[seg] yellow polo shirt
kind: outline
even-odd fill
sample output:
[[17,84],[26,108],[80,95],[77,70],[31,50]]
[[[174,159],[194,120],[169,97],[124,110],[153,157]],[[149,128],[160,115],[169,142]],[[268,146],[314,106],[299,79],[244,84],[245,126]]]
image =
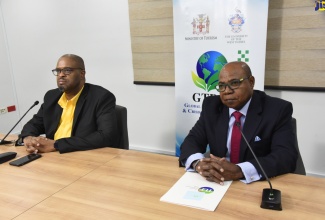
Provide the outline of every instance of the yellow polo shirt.
[[58,102],[58,103],[63,109],[63,110],[59,124],[59,126],[54,136],[54,140],[57,140],[62,138],[71,137],[72,126],[73,124],[74,113],[77,102],[84,87],[82,87],[82,88],[72,99],[68,100],[67,101],[66,96],[64,92],[61,97]]

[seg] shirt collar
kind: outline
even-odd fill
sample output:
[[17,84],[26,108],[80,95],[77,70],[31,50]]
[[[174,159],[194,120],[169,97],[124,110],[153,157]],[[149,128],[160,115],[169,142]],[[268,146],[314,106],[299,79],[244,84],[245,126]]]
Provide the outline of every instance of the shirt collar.
[[84,86],[81,89],[72,99],[68,100],[67,101],[66,96],[64,92],[58,102],[59,105],[63,108],[65,108],[68,102],[72,102],[72,103],[76,104],[76,102],[78,99],[80,95],[83,90]]
[[[246,117],[248,109],[249,106],[252,98],[250,98],[246,104],[242,107],[243,108],[239,110],[240,113]],[[234,113],[232,112],[238,111],[232,108],[229,108],[229,117],[232,117],[230,116]]]

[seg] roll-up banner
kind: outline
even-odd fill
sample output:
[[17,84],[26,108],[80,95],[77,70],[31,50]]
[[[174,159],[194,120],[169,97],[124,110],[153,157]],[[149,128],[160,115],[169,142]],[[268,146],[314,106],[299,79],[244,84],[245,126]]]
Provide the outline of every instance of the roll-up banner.
[[265,61],[268,7],[268,0],[173,0],[174,36],[175,66],[175,85],[176,107],[176,156],[180,156],[180,146],[186,136],[200,116],[202,102],[205,97],[219,94],[215,87],[218,82],[220,70],[227,62],[236,61],[244,61],[250,66],[256,81],[254,89],[264,90]]

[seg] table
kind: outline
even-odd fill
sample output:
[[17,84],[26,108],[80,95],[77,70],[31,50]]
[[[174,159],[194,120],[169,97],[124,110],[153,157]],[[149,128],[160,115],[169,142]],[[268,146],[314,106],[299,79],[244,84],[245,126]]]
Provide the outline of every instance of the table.
[[[184,169],[178,167],[177,157],[136,151],[110,148],[102,148],[94,150],[61,154],[57,152],[43,154],[42,158],[20,167],[10,166],[8,162],[0,165],[0,219],[136,219],[289,219],[325,219],[325,179],[293,174],[282,175],[271,179],[274,188],[281,190],[283,211],[268,210],[260,208],[262,189],[269,187],[266,181],[257,182],[247,185],[238,181],[234,181],[217,208],[214,212],[205,211],[158,201],[184,173]],[[18,153],[17,158],[26,154],[25,147],[1,146],[0,153],[14,150]]]

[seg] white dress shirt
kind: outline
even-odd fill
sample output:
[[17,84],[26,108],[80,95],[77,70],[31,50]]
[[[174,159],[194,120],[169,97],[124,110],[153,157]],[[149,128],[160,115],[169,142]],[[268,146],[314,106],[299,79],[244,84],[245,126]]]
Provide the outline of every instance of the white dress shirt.
[[[245,179],[240,180],[245,183],[250,183],[259,180],[261,177],[258,173],[255,167],[249,162],[244,162],[236,164],[241,168],[241,169],[244,175]],[[226,158],[229,162],[230,160],[230,150],[231,150],[230,146],[233,124],[234,126],[235,119],[232,115],[233,112],[237,110],[230,108],[229,109],[229,119],[230,117],[228,129],[227,144],[228,152],[227,150]],[[195,153],[188,158],[185,164],[185,169],[188,171],[195,171],[190,167],[193,162],[193,161],[198,160],[204,158],[204,155],[200,153]],[[242,114],[241,121],[241,127],[243,128],[245,121],[249,105],[250,105],[251,100],[251,98],[239,112]]]

